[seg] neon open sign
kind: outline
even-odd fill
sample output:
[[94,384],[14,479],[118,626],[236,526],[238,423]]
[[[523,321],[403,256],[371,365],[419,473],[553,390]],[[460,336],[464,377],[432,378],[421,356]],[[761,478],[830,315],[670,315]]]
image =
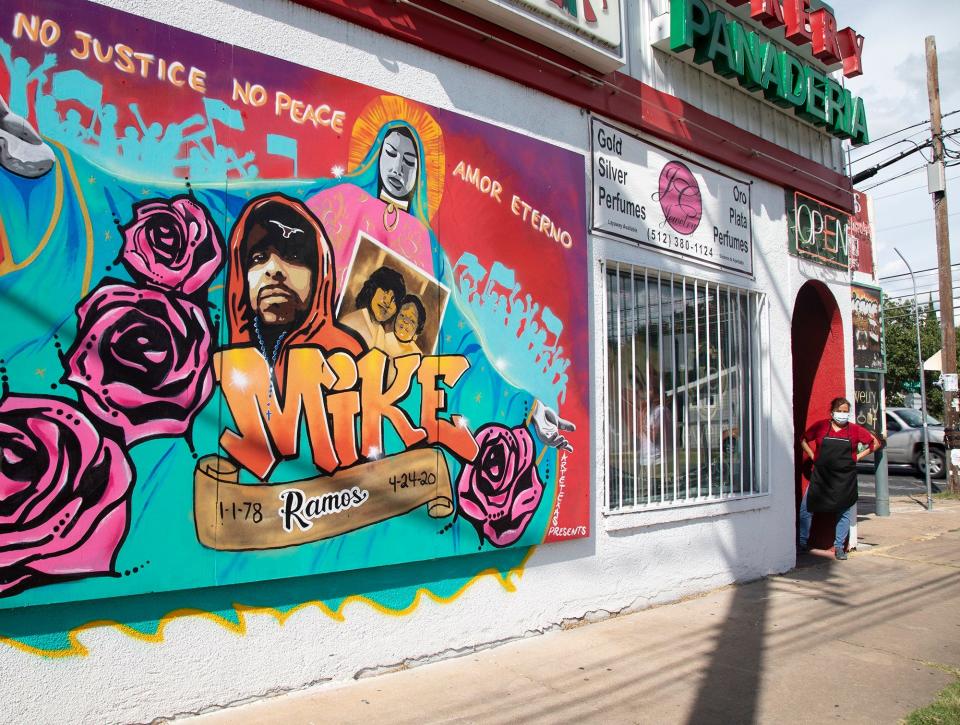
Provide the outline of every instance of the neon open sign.
[[846,270],[849,266],[847,225],[850,217],[841,210],[797,192],[787,191],[788,235],[791,254],[812,260],[824,265]]

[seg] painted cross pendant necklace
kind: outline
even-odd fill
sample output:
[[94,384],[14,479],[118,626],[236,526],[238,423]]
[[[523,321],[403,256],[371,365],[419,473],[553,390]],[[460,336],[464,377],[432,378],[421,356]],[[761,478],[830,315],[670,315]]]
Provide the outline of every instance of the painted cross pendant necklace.
[[266,406],[266,417],[268,422],[271,418],[272,414],[272,402],[275,397],[275,367],[282,342],[288,332],[285,330],[279,335],[275,343],[271,357],[267,356],[267,347],[260,328],[260,321],[257,314],[254,318],[254,327],[260,351],[269,368],[269,385],[268,398]]

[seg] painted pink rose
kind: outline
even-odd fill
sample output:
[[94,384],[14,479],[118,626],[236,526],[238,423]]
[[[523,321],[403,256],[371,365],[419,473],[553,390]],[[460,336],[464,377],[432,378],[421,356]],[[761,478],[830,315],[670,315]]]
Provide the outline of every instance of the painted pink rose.
[[211,396],[213,385],[211,360],[212,338],[206,315],[200,307],[183,297],[154,288],[138,288],[108,279],[92,292],[77,308],[78,328],[76,340],[66,355],[66,381],[78,390],[81,401],[94,416],[123,430],[126,445],[157,436],[180,436],[188,431],[196,415]]
[[113,572],[117,553],[127,533],[129,521],[129,494],[133,479],[133,468],[119,443],[103,437],[76,404],[65,399],[9,395],[0,402],[0,596],[7,596],[40,584]]
[[123,229],[124,242],[121,252],[122,262],[133,277],[148,284],[192,295],[209,283],[220,267],[223,259],[223,242],[219,231],[204,206],[189,196],[181,195],[170,199],[151,200],[139,203],[134,207],[135,218]]
[[516,542],[526,529],[542,498],[543,486],[534,463],[534,442],[525,427],[507,428],[493,423],[481,428],[475,436],[479,449],[477,457],[463,468],[457,483],[460,512],[473,523],[479,535],[498,547],[504,547]]

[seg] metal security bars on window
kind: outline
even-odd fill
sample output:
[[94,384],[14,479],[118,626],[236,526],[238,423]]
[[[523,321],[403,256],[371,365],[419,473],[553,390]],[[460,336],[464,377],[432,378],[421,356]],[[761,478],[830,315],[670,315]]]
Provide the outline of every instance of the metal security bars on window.
[[607,508],[612,511],[748,496],[766,492],[758,474],[762,467],[759,431],[761,389],[759,332],[763,297],[759,294],[686,277],[611,263],[606,278],[607,370]]

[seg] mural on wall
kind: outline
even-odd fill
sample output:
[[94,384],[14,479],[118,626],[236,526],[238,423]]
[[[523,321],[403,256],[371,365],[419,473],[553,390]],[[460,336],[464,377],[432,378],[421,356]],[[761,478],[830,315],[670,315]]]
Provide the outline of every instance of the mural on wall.
[[861,285],[851,285],[851,295],[853,338],[853,355],[854,369],[885,372],[885,356],[883,330],[883,294],[881,288]]
[[483,552],[516,549],[515,560],[497,560],[507,572],[523,560],[530,546],[589,534],[589,452],[587,276],[582,156],[448,111],[83,2],[21,0],[0,10],[0,312],[9,326],[0,348],[0,608],[268,580],[478,554],[476,571],[487,568]]
[[872,199],[863,192],[854,191],[854,213],[850,218],[847,226],[849,262],[851,272],[858,272],[873,278],[877,275],[874,260],[873,227],[871,216]]

